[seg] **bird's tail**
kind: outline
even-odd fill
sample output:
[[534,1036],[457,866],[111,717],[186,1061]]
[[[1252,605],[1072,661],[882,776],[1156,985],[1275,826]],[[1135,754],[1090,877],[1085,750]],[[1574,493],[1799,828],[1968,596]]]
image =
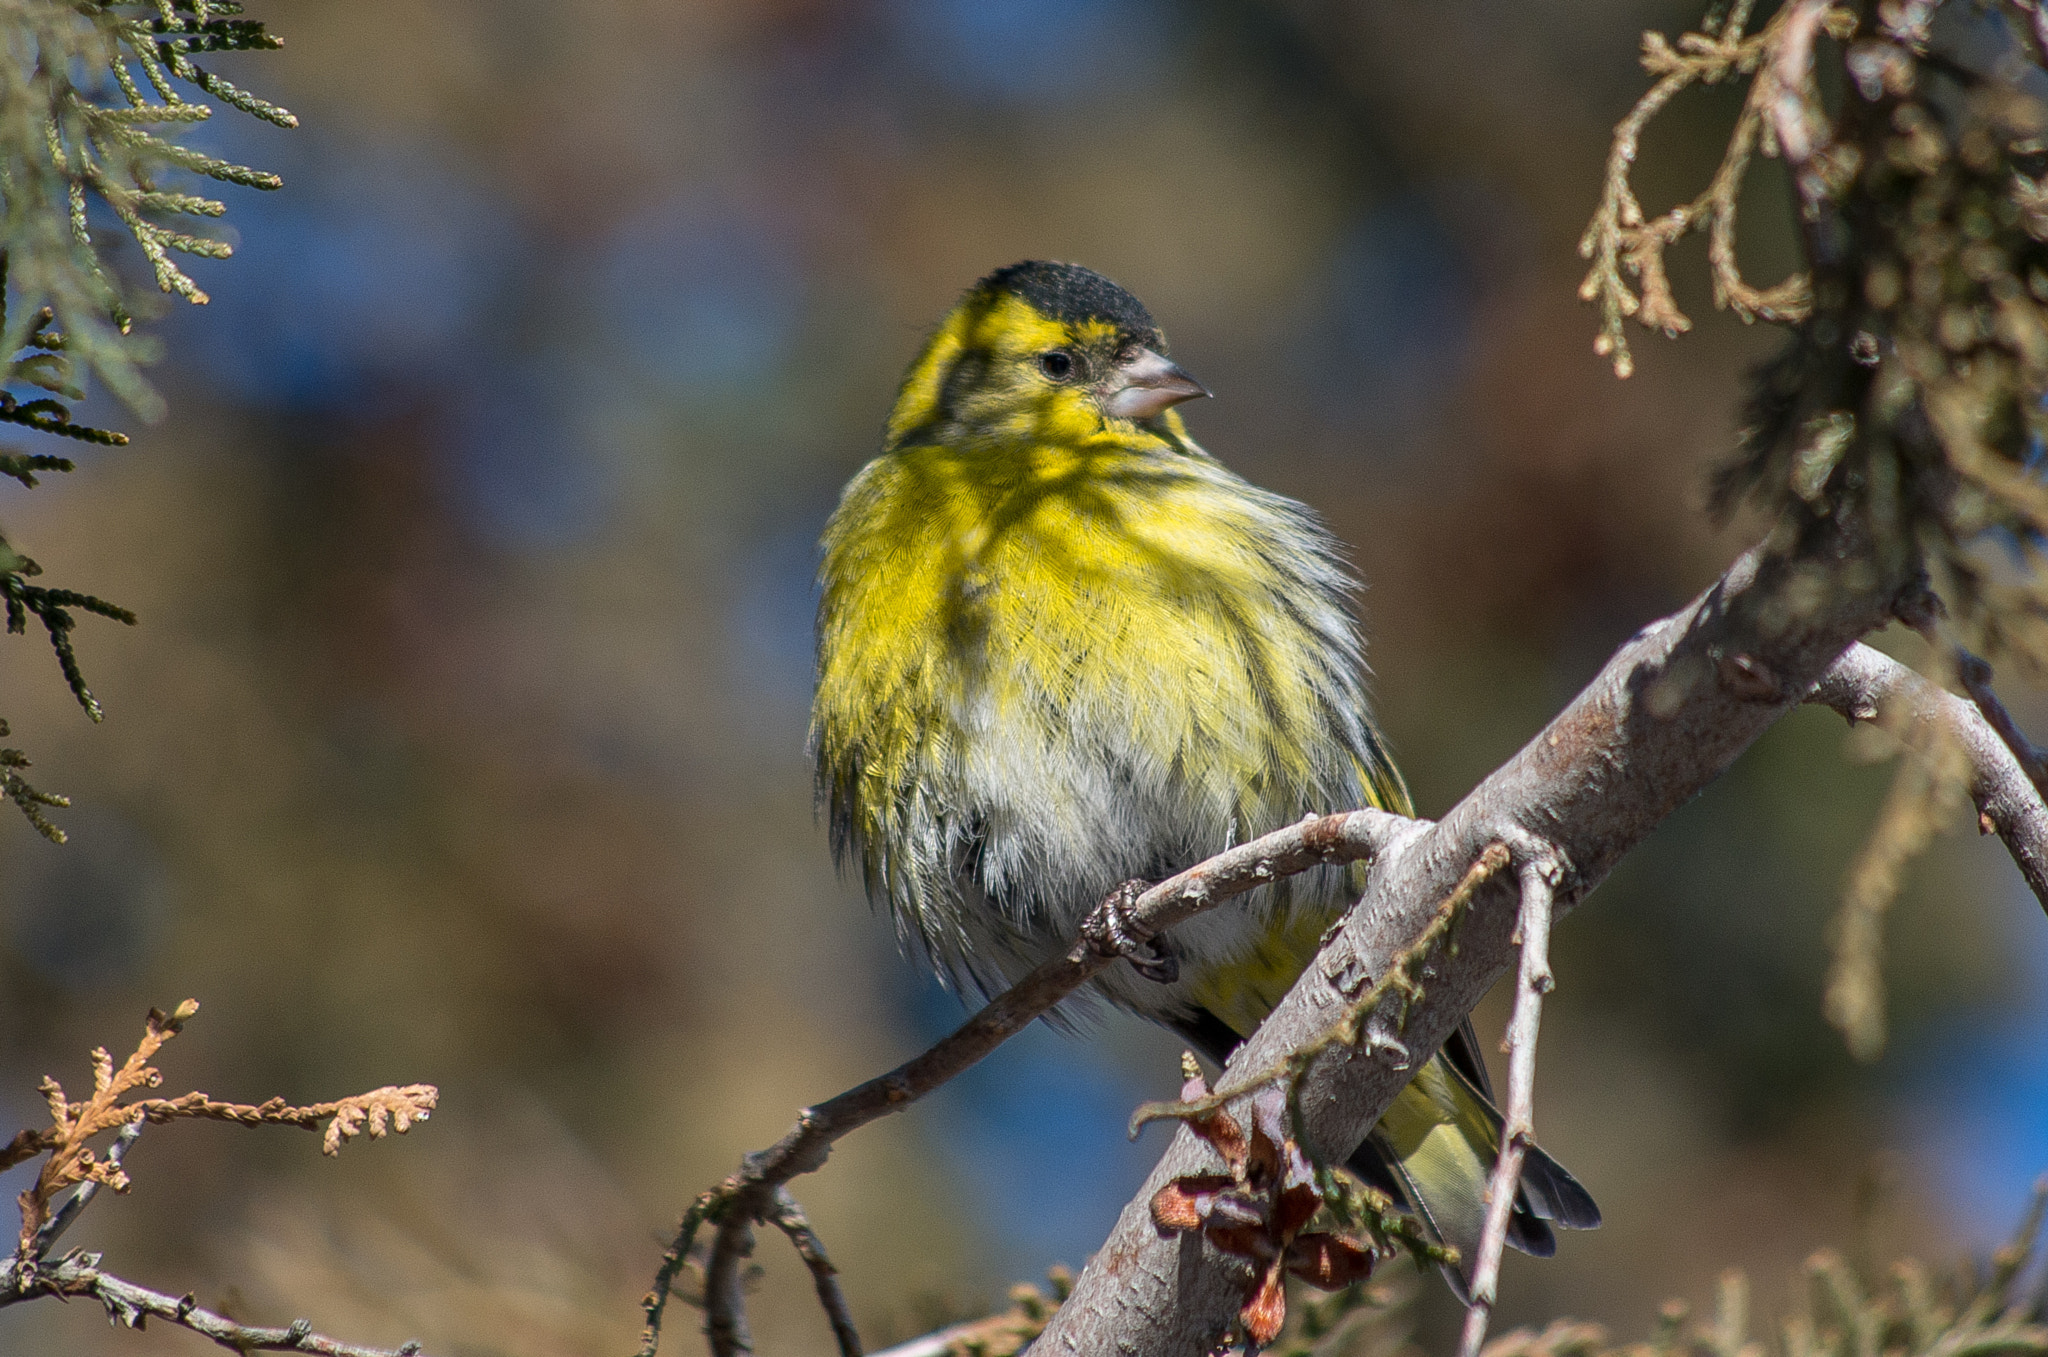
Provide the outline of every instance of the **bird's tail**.
[[[1470,1286],[1486,1212],[1486,1196],[1500,1145],[1502,1118],[1487,1096],[1445,1052],[1417,1072],[1348,1163],[1353,1172],[1411,1207],[1440,1242],[1458,1249],[1460,1264],[1442,1268],[1446,1281],[1462,1302],[1470,1304]],[[1527,1152],[1506,1241],[1523,1252],[1547,1258],[1556,1250],[1552,1225],[1576,1229],[1596,1228],[1601,1219],[1597,1204],[1572,1175],[1540,1148],[1531,1146]]]

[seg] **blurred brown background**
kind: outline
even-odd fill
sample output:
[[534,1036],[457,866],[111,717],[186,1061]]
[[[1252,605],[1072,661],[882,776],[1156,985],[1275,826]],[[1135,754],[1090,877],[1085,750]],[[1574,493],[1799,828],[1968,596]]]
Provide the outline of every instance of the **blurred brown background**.
[[[1322,509],[1364,569],[1381,715],[1426,813],[1438,813],[1532,733],[1628,633],[1706,583],[1752,531],[1705,521],[1703,477],[1732,444],[1744,372],[1775,340],[1708,311],[1701,250],[1679,253],[1699,331],[1675,346],[1645,335],[1628,384],[1594,358],[1573,245],[1594,200],[1609,129],[1641,89],[1639,31],[1696,24],[1696,5],[1635,0],[887,0],[702,4],[263,0],[287,50],[220,64],[305,120],[290,134],[223,112],[199,143],[286,176],[282,194],[229,190],[239,258],[194,269],[216,302],[164,321],[171,418],[42,491],[0,490],[6,533],[62,582],[136,607],[138,630],[87,620],[79,646],[109,720],[89,727],[35,638],[0,645],[6,709],[43,785],[75,796],[64,850],[0,813],[0,1113],[28,1125],[41,1073],[82,1084],[88,1047],[131,1043],[145,1008],[195,995],[206,1009],[163,1058],[172,1089],[308,1101],[387,1082],[436,1081],[443,1110],[410,1137],[322,1160],[312,1136],[180,1125],[139,1143],[132,1198],[99,1203],[73,1235],[127,1276],[258,1319],[443,1353],[623,1353],[664,1234],[690,1196],[782,1131],[796,1108],[887,1067],[958,1018],[831,868],[803,754],[815,537],[843,481],[870,455],[899,371],[958,291],[989,268],[1032,255],[1086,261],[1137,291],[1218,398],[1189,412],[1197,436],[1239,470]],[[1880,1233],[1927,1254],[1999,1237],[2048,1154],[2048,929],[1995,845],[1955,836],[1917,867],[1893,934],[1894,1044],[1880,1065],[1856,1068],[1818,1017],[1825,921],[1889,774],[1829,716],[1801,713],[1674,821],[1561,930],[1537,1115],[1546,1142],[1600,1196],[1610,1223],[1544,1264],[1510,1263],[1504,1322],[1576,1313],[1640,1334],[1665,1294],[1705,1299],[1721,1266],[1751,1266],[1765,1315],[1809,1249],[1850,1240],[1856,1184],[1882,1152],[1898,1183]],[[1036,1030],[904,1118],[861,1132],[800,1187],[874,1345],[983,1309],[1012,1281],[1085,1259],[1159,1148],[1122,1138],[1128,1110],[1176,1083],[1172,1041],[1122,1020],[1082,1044]],[[1639,182],[1653,210],[1705,182],[1736,95],[1685,101],[1655,127]],[[201,1340],[111,1332],[91,1306],[36,1305],[0,1318],[0,1350],[138,1353]],[[755,1327],[764,1354],[828,1351],[801,1269],[771,1237]],[[1791,261],[1774,164],[1762,165],[1745,218],[1749,268],[1772,279]],[[676,1310],[669,1350],[697,1352],[694,1315]],[[2048,714],[2007,676],[2009,694],[2039,732]],[[1424,1334],[1448,1318],[1430,1286]]]

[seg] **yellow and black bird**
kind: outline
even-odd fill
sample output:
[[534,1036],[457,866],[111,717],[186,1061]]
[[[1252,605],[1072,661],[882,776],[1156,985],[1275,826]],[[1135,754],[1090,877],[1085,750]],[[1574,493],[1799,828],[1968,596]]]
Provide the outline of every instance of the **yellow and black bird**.
[[[1174,362],[1149,311],[1126,289],[1081,266],[1028,260],[991,273],[966,293],[911,365],[887,422],[882,453],[854,477],[824,533],[812,745],[836,854],[859,865],[871,901],[889,906],[902,936],[948,979],[993,994],[1070,945],[1083,918],[1121,883],[1162,879],[1234,844],[1315,813],[1367,805],[1407,813],[1408,797],[1369,712],[1362,644],[1350,605],[1357,584],[1334,540],[1307,507],[1241,479],[1192,441],[1175,406],[1208,391]],[[1315,953],[1317,938],[1358,888],[1357,871],[1331,867],[1276,884],[1169,930],[1145,954],[1098,977],[1100,998],[1176,1030],[1219,1063],[1260,1022]],[[1443,1241],[1473,1259],[1501,1128],[1469,1025],[1412,1079],[1350,1164],[1363,1178],[1411,1205]],[[1509,1241],[1540,1256],[1556,1249],[1550,1224],[1590,1229],[1600,1216],[1588,1193],[1547,1154],[1530,1151]],[[1467,1277],[1445,1271],[1463,1299]]]

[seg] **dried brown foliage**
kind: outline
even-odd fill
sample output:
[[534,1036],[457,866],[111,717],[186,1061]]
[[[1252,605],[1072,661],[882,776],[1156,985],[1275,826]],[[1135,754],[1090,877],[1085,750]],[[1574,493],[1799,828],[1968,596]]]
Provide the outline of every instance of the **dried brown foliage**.
[[[1690,230],[1707,231],[1717,305],[1795,327],[1793,343],[1760,377],[1741,456],[1720,475],[1716,499],[1723,511],[1746,499],[1776,516],[1861,518],[1890,559],[1926,562],[1951,627],[1976,649],[2013,653],[2048,668],[2048,597],[2038,565],[2048,522],[2048,484],[2038,475],[2048,415],[2048,89],[2031,4],[1887,4],[1869,6],[1785,4],[1757,34],[1742,32],[1753,5],[1737,2],[1721,21],[1675,40],[1646,34],[1644,65],[1658,80],[1616,129],[1603,195],[1581,245],[1594,264],[1581,293],[1603,311],[1597,349],[1629,372],[1624,318],[1676,335],[1691,326],[1672,298],[1663,251]],[[1719,168],[1701,196],[1648,220],[1630,185],[1643,126],[1684,88],[1733,79],[1751,82]],[[1778,155],[1788,134],[1799,141],[1795,173],[1813,271],[1760,291],[1743,282],[1735,264],[1738,197],[1752,154]],[[1845,93],[1832,111],[1821,94],[1819,67],[1833,63],[1843,72]],[[1793,16],[1817,12],[1817,25],[1794,34]],[[2018,569],[1996,569],[1993,553],[2005,553]]]
[[332,1102],[294,1108],[278,1097],[256,1105],[222,1102],[196,1091],[173,1098],[124,1099],[137,1090],[160,1087],[163,1076],[149,1062],[199,1009],[197,1001],[187,999],[168,1014],[152,1008],[141,1041],[117,1070],[106,1048],[93,1050],[93,1092],[83,1103],[72,1103],[56,1080],[45,1075],[40,1087],[53,1119],[49,1128],[22,1130],[0,1153],[0,1169],[42,1153],[48,1156],[34,1184],[20,1195],[22,1254],[34,1252],[37,1234],[49,1223],[53,1200],[64,1190],[90,1182],[124,1193],[131,1184],[120,1164],[97,1158],[90,1141],[139,1122],[161,1123],[182,1119],[230,1121],[246,1126],[283,1125],[323,1130],[323,1152],[332,1155],[354,1135],[366,1131],[374,1140],[391,1131],[403,1133],[430,1115],[439,1095],[432,1085],[389,1086]]
[[[100,1269],[98,1255],[73,1252],[52,1263],[46,1259],[58,1236],[101,1187],[124,1193],[132,1185],[120,1157],[144,1124],[194,1119],[224,1121],[251,1127],[277,1125],[323,1131],[323,1152],[330,1155],[359,1133],[377,1139],[427,1119],[439,1097],[431,1085],[389,1086],[330,1102],[297,1108],[276,1097],[258,1105],[223,1102],[197,1091],[170,1098],[129,1096],[162,1086],[162,1074],[150,1061],[199,1009],[197,1001],[187,999],[168,1013],[152,1008],[136,1048],[118,1067],[105,1047],[92,1051],[93,1091],[83,1101],[73,1102],[55,1079],[45,1076],[40,1087],[52,1117],[49,1127],[22,1129],[0,1151],[0,1169],[46,1155],[35,1182],[20,1194],[21,1229],[17,1248],[0,1268],[0,1307],[45,1295],[96,1297],[114,1320],[139,1329],[153,1314],[242,1352],[257,1349],[302,1350],[375,1357],[382,1352],[314,1335],[305,1320],[277,1330],[248,1326],[198,1307],[192,1296],[173,1297],[135,1285]],[[118,1132],[114,1147],[103,1154],[93,1149],[93,1140]],[[60,1209],[58,1195],[76,1189]]]
[[[1325,1205],[1316,1170],[1286,1128],[1286,1093],[1270,1084],[1253,1098],[1251,1125],[1247,1128],[1221,1106],[1186,1119],[1188,1126],[1222,1156],[1226,1172],[1184,1176],[1166,1183],[1153,1197],[1150,1210],[1156,1227],[1164,1234],[1200,1232],[1218,1249],[1253,1261],[1259,1278],[1239,1314],[1245,1340],[1257,1348],[1272,1345],[1288,1317],[1285,1286],[1289,1274],[1320,1290],[1339,1291],[1367,1280],[1381,1256],[1394,1253],[1394,1246],[1337,1230],[1306,1229]],[[1183,1102],[1206,1098],[1210,1091],[1191,1053],[1183,1055]]]
[[[1717,305],[1793,326],[1793,342],[1760,376],[1741,455],[1718,478],[1715,501],[1724,512],[1745,499],[1797,530],[1806,519],[1853,516],[1867,524],[1886,560],[1925,564],[1944,609],[1932,616],[1976,650],[2012,654],[2048,671],[2048,590],[2039,567],[2048,529],[2048,485],[2040,474],[2048,422],[2048,83],[2033,4],[1886,3],[1872,6],[1785,4],[1758,33],[1744,34],[1750,2],[1674,41],[1646,34],[1644,65],[1658,80],[1616,129],[1603,194],[1580,247],[1594,262],[1581,293],[1603,311],[1596,349],[1628,374],[1625,317],[1674,335],[1691,326],[1672,298],[1663,251],[1690,231],[1706,230]],[[1701,196],[1648,220],[1630,185],[1643,127],[1684,88],[1734,79],[1751,82],[1719,168]],[[1761,291],[1743,282],[1735,264],[1737,205],[1752,154],[1779,155],[1788,135],[1797,142],[1794,170],[1812,271]],[[1832,110],[1821,93],[1821,66],[1839,68],[1846,92]]]

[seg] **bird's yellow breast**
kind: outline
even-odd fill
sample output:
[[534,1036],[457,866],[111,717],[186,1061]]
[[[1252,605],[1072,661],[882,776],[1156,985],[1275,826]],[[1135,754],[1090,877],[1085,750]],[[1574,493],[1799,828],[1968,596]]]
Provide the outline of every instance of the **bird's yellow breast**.
[[1320,666],[1299,664],[1302,637],[1277,594],[1289,584],[1272,557],[1288,527],[1243,502],[1228,472],[1199,456],[1134,451],[1112,439],[1002,450],[920,445],[879,459],[855,482],[827,537],[818,719],[821,738],[859,745],[863,809],[870,824],[920,763],[960,757],[948,744],[958,735],[995,736],[1013,757],[1029,760],[1044,743],[1085,738],[1160,777],[1181,777],[1192,793],[1234,802],[1264,782],[1310,776]]
[[[1310,811],[1403,801],[1368,719],[1347,575],[1329,538],[1299,504],[1245,483],[1167,426],[1162,436],[1063,431],[1059,441],[957,438],[894,448],[854,479],[826,532],[813,741],[839,851],[860,861],[873,899],[888,901],[904,928],[948,969],[1011,979],[1068,940],[1081,915],[1123,879],[1161,877]],[[1114,999],[1145,1010],[1189,1003],[1218,965],[1256,961],[1280,894],[1271,892],[1185,926],[1175,935],[1188,961],[1181,986],[1115,985]],[[1344,876],[1292,882],[1294,898],[1334,904]],[[1320,925],[1302,927],[1306,944],[1286,948],[1297,968]]]

